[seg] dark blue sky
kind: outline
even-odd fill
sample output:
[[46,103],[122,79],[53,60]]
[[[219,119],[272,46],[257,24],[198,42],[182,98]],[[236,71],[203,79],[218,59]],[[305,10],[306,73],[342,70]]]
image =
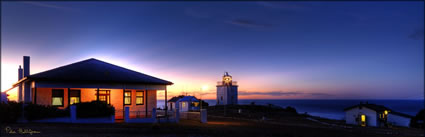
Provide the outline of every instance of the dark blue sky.
[[424,84],[424,2],[419,2],[2,2],[2,91],[17,79],[16,70],[24,55],[31,55],[31,74],[92,57],[172,81],[176,84],[169,88],[172,96],[184,91],[191,92],[199,90],[203,86],[208,86],[207,96],[214,99],[215,82],[219,80],[224,71],[228,71],[239,82],[242,98],[397,98],[406,99],[423,98]]

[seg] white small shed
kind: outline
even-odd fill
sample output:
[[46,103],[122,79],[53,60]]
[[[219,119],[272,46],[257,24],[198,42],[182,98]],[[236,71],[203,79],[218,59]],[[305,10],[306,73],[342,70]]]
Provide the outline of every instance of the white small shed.
[[179,97],[174,97],[167,101],[167,107],[169,111],[173,111],[177,109],[175,108],[179,108],[179,105],[176,105],[177,101],[184,96],[177,96]]
[[186,96],[182,98],[177,101],[179,105],[180,111],[180,112],[195,111],[199,111],[200,109],[199,101],[196,97],[192,96]]
[[346,124],[358,125],[363,126],[370,126],[377,127],[384,126],[389,124],[397,126],[400,126],[409,127],[412,116],[394,111],[384,106],[380,105],[372,104],[367,104],[369,103],[364,104],[360,103],[360,104],[353,106],[344,109],[345,113],[345,118]]
[[177,96],[179,97],[174,97],[168,101],[167,105],[168,109],[168,110],[173,111],[177,108],[178,108],[180,112],[197,111],[201,110],[200,109],[200,100],[193,96]]

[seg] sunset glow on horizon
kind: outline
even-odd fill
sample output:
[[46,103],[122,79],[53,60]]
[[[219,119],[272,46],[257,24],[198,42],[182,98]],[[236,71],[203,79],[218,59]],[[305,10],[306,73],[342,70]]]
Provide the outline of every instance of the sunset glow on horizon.
[[[424,99],[424,42],[423,38],[424,6],[413,2],[375,3],[358,2],[358,6],[341,3],[317,4],[305,2],[267,2],[268,4],[257,2],[229,2],[225,5],[220,3],[184,2],[176,3],[142,2],[2,2],[1,85],[1,92],[9,89],[18,79],[18,69],[23,56],[30,56],[30,74],[34,74],[87,59],[94,58],[132,70],[173,82],[168,88],[168,99],[174,96],[189,94],[204,99],[216,99],[216,81],[221,81],[224,72],[228,72],[238,84],[239,99]],[[16,100],[16,88],[8,92],[10,99]],[[165,97],[163,91],[158,91],[158,98]]]

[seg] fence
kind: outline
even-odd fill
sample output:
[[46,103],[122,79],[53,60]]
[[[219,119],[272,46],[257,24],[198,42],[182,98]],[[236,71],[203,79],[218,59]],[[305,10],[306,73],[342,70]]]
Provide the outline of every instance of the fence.
[[196,121],[200,119],[201,118],[200,113],[201,112],[180,112],[180,119],[191,120],[196,120]]
[[50,118],[38,120],[31,121],[34,122],[38,122],[55,123],[115,123],[115,116],[113,115],[109,116],[111,117],[106,117],[88,118],[77,118],[77,112],[76,114],[77,108],[75,105],[71,105],[73,106],[70,106],[70,117],[66,117]]
[[205,109],[203,109],[199,112],[180,112],[180,119],[188,120],[199,121],[203,123],[206,123],[207,121],[207,110]]
[[115,112],[115,119],[118,120],[123,120],[124,118],[124,113],[125,113],[124,109],[116,109]]
[[[124,120],[127,123],[155,123],[156,121],[156,110],[154,107],[150,113],[148,112],[147,114],[149,115],[146,115],[146,111],[132,111],[131,112],[129,107],[125,107]],[[143,112],[143,114],[141,113]],[[132,116],[134,117],[131,117]]]
[[[178,108],[177,111],[163,110],[157,110],[157,117],[158,122],[173,122],[178,123],[180,118],[180,117],[179,113],[175,113],[178,112]],[[166,114],[165,112],[167,112],[167,116]]]
[[[177,108],[176,111],[167,111],[168,116],[165,115],[165,110],[158,110],[158,114],[155,108],[148,112],[148,115],[146,115],[146,111],[130,111],[129,107],[125,107],[124,114],[119,111],[114,114],[123,114],[124,119],[124,122],[129,123],[144,123],[167,122],[174,122],[179,123],[180,119],[200,121],[200,122],[205,123],[207,122],[207,110],[203,109],[199,112],[179,112]],[[59,123],[115,123],[115,115],[111,115],[110,117],[88,118],[77,118],[76,106],[70,106],[70,117],[48,118],[49,119],[36,120],[32,122],[36,122]]]

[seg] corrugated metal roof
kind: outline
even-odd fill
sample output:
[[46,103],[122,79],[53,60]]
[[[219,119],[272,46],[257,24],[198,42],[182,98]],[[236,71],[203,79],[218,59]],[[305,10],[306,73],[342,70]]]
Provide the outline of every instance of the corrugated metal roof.
[[392,114],[404,117],[408,118],[412,118],[415,117],[407,114],[406,114],[398,112],[396,112],[393,111],[389,113]]
[[345,111],[358,107],[365,107],[371,109],[375,111],[380,112],[387,110],[391,110],[390,109],[386,107],[381,105],[371,104],[357,104],[359,105],[355,105],[344,109],[344,111]]
[[173,97],[169,100],[166,102],[176,102],[181,98],[183,97],[180,96],[178,97]]
[[192,96],[177,96],[179,97],[174,97],[167,101],[167,102],[171,102],[184,101],[189,101],[194,102],[192,101],[198,102],[199,101],[196,97]]
[[181,101],[188,101],[192,102],[195,101],[195,102],[199,101],[196,97],[192,96],[186,96],[178,100]]
[[53,69],[39,73],[28,76],[28,79],[35,80],[58,81],[71,81],[86,82],[119,83],[130,83],[145,84],[166,85],[170,85],[174,83],[151,76],[135,71],[128,69],[112,64],[92,58]]

